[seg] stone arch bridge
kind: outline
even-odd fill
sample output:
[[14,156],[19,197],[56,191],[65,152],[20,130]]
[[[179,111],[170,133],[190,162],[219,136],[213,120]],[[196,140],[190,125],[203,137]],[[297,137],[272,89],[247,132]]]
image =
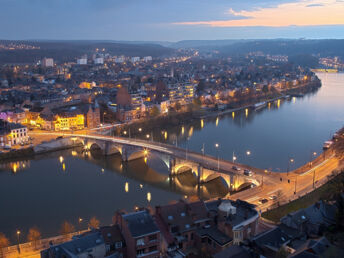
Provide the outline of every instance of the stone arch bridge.
[[114,137],[95,135],[74,135],[69,138],[75,143],[81,143],[85,151],[89,151],[95,148],[100,149],[103,155],[112,155],[117,153],[121,155],[123,162],[128,162],[135,159],[144,158],[151,154],[153,154],[161,159],[165,164],[168,169],[170,176],[175,176],[186,172],[191,173],[196,177],[199,184],[205,183],[219,178],[225,181],[230,191],[234,191],[239,189],[244,186],[257,185],[261,184],[260,179],[261,177],[255,174],[252,176],[245,176],[242,171],[237,171],[232,168],[234,164],[228,161],[221,160],[221,166],[219,166],[219,161],[214,157],[190,151],[170,145],[151,141],[147,141],[129,138]]

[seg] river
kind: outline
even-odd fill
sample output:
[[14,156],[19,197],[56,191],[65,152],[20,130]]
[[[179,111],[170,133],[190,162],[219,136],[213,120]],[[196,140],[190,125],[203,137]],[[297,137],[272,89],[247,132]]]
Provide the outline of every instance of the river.
[[[34,159],[0,164],[0,232],[4,233],[15,243],[17,229],[21,230],[21,241],[25,241],[28,229],[33,226],[37,226],[44,237],[58,234],[62,221],[68,221],[74,224],[76,229],[87,227],[87,221],[95,215],[103,225],[110,224],[115,211],[119,209],[132,210],[136,207],[160,205],[196,194],[193,188],[169,184],[166,168],[154,156],[146,162],[138,159],[124,167],[119,156],[114,156],[106,158],[91,154],[86,155],[78,150],[68,150],[35,157]],[[174,144],[200,152],[204,143],[204,153],[232,160],[234,156],[237,162],[244,163],[257,167],[277,171],[284,171],[298,167],[309,161],[315,151],[318,156],[322,149],[322,145],[335,131],[343,126],[344,116],[344,74],[333,74],[319,73],[318,77],[322,80],[322,88],[303,97],[277,101],[259,111],[250,110],[197,121],[174,128],[160,128],[152,133],[153,139]],[[204,193],[204,198],[221,195],[214,186],[209,185],[209,193]],[[78,224],[78,217],[83,218],[83,223]],[[219,147],[214,147],[217,142]]]

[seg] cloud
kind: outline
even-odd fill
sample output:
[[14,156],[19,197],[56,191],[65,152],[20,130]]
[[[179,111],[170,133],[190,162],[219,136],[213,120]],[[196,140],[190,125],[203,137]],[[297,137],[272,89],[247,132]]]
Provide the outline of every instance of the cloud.
[[325,5],[322,4],[310,4],[305,7],[320,7]]
[[[337,0],[301,0],[297,2],[281,4],[275,7],[263,8],[257,8],[253,10],[243,10],[237,12],[230,8],[227,15],[231,16],[226,20],[197,21],[195,22],[179,22],[173,24],[182,25],[204,25],[214,27],[244,27],[263,26],[274,27],[297,26],[310,26],[333,25],[339,25],[344,24],[344,3]],[[317,6],[320,8],[308,8]]]

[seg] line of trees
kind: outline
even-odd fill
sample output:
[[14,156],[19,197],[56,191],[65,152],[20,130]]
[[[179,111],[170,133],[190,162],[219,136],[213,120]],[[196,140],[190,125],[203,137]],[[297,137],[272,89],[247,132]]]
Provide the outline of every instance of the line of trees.
[[[37,249],[37,244],[38,242],[41,238],[41,233],[37,226],[33,226],[35,227],[30,228],[27,235],[27,241],[33,243],[35,249]],[[61,224],[60,234],[62,235],[66,235],[75,232],[75,228],[73,224],[67,221],[66,221]],[[0,257],[4,257],[4,254],[3,249],[10,246],[10,241],[6,236],[4,233],[0,232]],[[100,225],[100,221],[95,217],[93,217],[89,220],[88,224],[88,228],[91,229],[98,229]]]

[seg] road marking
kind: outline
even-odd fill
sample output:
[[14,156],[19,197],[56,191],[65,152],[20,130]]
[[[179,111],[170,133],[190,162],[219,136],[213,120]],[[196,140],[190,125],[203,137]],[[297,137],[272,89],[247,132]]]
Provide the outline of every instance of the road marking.
[[266,194],[269,195],[278,191],[282,189],[280,188],[277,189],[272,191]]
[[321,163],[309,170],[299,175],[302,176],[307,175],[309,173],[320,167],[331,160],[335,155],[333,153],[331,156]]

